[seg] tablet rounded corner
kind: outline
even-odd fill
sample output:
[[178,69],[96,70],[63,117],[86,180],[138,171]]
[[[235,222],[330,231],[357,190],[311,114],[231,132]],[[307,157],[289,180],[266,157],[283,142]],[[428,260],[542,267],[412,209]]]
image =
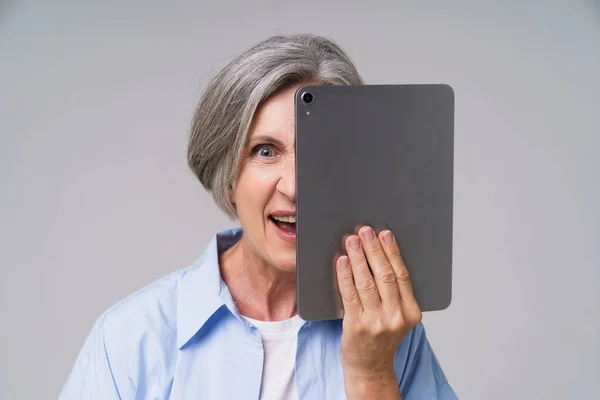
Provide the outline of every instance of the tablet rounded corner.
[[438,309],[437,311],[445,311],[449,309],[449,308],[452,304],[452,292],[448,293],[448,296]]
[[444,84],[440,84],[440,86],[447,95],[454,101],[455,97],[455,91],[453,87],[449,84],[443,83]]

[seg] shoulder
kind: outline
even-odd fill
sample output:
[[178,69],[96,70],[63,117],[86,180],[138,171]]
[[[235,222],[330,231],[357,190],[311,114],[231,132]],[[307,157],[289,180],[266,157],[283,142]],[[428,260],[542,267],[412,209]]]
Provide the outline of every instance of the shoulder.
[[109,308],[97,318],[95,325],[90,334],[104,350],[105,355],[115,377],[120,376],[132,377],[146,375],[145,370],[164,363],[170,359],[170,354],[176,351],[177,309],[178,294],[181,279],[187,269],[174,272],[142,288],[126,297]]
[[[95,340],[102,342],[106,349],[106,357],[115,357],[122,361],[123,356],[128,356],[131,364],[137,361],[135,357],[147,357],[162,354],[169,358],[165,351],[175,351],[179,332],[188,327],[190,318],[197,318],[207,307],[208,302],[212,307],[219,302],[220,286],[221,282],[218,261],[217,235],[215,235],[200,256],[187,267],[175,271],[125,297],[104,312],[98,317],[90,335]],[[221,234],[228,237],[229,232]]]
[[[181,320],[182,306],[183,300],[189,298],[190,285],[194,286],[193,291],[197,293],[209,292],[208,286],[215,283],[202,279],[207,273],[201,270],[208,270],[212,265],[205,265],[203,255],[189,266],[175,271],[138,290],[119,301],[105,311],[97,318],[94,328],[97,333],[101,335],[106,345],[109,357],[111,347],[129,349],[127,353],[131,356],[132,350],[143,351],[149,346],[159,346],[163,348],[161,353],[168,349],[176,350],[176,338]],[[123,352],[118,351],[120,356]],[[200,307],[201,303],[195,306]]]
[[151,330],[167,331],[175,328],[175,324],[177,309],[177,301],[179,285],[181,279],[187,269],[174,272],[144,287],[121,300],[109,308],[99,316],[96,322],[97,327],[107,335],[114,335],[120,332],[125,335],[120,337],[132,339],[140,337],[145,333]]
[[196,267],[192,266],[172,273],[137,291],[118,302],[100,315],[89,333],[60,395],[60,399],[99,398],[111,398],[115,397],[132,398],[139,393],[140,385],[153,385],[159,388],[167,387],[172,372],[174,356],[177,350],[176,342],[177,300],[181,280],[190,269]]
[[196,316],[198,310],[206,307],[206,303],[214,302],[219,300],[221,280],[218,264],[218,252],[216,235],[207,246],[203,253],[190,265],[185,268],[177,270],[131,294],[111,307],[102,314],[97,322],[106,334],[134,340],[141,339],[146,335],[151,333],[172,340],[178,329],[178,315],[184,319],[189,318],[191,308]]

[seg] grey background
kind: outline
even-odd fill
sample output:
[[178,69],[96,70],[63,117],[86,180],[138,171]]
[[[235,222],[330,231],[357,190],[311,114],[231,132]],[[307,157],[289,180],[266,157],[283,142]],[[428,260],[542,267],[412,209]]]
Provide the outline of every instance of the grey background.
[[191,264],[217,230],[232,226],[195,181],[185,164],[186,131],[201,85],[229,59],[253,43],[275,33],[313,32],[334,38],[346,48],[369,83],[450,83],[456,91],[454,298],[449,310],[424,317],[429,337],[449,379],[461,399],[568,399],[597,397],[600,390],[600,291],[598,148],[600,129],[600,6],[594,1],[469,2],[323,1],[143,1],[84,2],[74,1],[14,1],[0,5],[0,399],[55,399],[95,318],[114,302],[171,271]]

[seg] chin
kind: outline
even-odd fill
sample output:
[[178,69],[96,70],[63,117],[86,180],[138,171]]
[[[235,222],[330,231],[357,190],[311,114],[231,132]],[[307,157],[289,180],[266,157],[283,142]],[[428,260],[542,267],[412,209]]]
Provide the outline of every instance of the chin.
[[279,254],[273,257],[272,258],[274,266],[279,270],[285,272],[296,272],[296,256],[295,251],[291,255],[287,255]]

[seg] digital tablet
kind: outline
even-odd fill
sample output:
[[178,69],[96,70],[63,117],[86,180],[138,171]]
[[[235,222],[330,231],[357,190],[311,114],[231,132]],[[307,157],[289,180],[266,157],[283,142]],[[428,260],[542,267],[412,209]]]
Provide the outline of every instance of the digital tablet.
[[412,280],[416,298],[422,311],[432,311],[446,309],[451,303],[452,273],[454,123],[454,92],[450,86],[443,84],[412,84],[408,85],[302,86],[295,94],[296,151],[297,289],[298,313],[305,321],[343,318],[343,310],[335,272],[335,258],[346,253],[343,244],[344,235],[355,232],[355,226],[370,225],[378,232],[388,228],[394,233]]

